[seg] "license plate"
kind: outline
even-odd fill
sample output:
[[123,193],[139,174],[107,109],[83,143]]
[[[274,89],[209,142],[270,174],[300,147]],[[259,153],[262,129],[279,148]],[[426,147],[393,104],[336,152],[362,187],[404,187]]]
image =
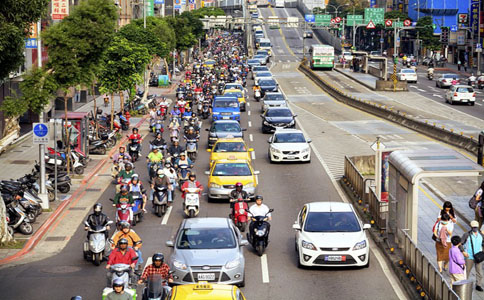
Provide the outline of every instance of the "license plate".
[[215,273],[199,273],[198,276],[197,275],[199,281],[202,280],[212,281],[215,280]]
[[230,119],[230,117],[225,116],[221,119]]
[[325,261],[337,262],[338,261],[345,261],[346,259],[346,257],[344,256],[326,256],[325,259]]
[[297,157],[293,156],[287,156],[287,159],[294,159]]

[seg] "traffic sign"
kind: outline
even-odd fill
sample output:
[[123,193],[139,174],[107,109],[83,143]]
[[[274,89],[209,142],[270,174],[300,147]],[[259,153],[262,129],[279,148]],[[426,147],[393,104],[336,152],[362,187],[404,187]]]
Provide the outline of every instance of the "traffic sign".
[[332,24],[336,24],[334,23],[336,22],[334,18],[332,19],[331,19],[330,23]]
[[482,52],[482,44],[481,43],[477,43],[476,46],[476,52]]
[[331,15],[315,15],[315,22],[316,26],[329,26],[331,23]]
[[306,14],[305,17],[305,21],[309,23],[314,23],[315,21],[315,15],[311,14]]
[[403,24],[406,28],[407,27],[411,25],[411,20],[408,20],[408,19],[404,21]]
[[385,8],[365,8],[365,23],[367,24],[371,21],[373,21],[373,24],[377,25],[379,24],[383,25],[385,20],[384,16],[385,12]]
[[375,151],[380,150],[384,150],[386,148],[386,144],[385,146],[382,142],[377,142],[375,141],[370,147],[371,149]]
[[385,21],[385,25],[388,27],[391,27],[393,23],[394,22],[390,19],[388,19]]
[[358,25],[363,24],[363,15],[347,15],[346,18],[346,25],[349,26],[354,26]]
[[380,38],[380,43],[384,43],[384,39],[382,38]]
[[456,25],[451,25],[450,27],[450,31],[453,32],[457,32],[458,30],[458,26]]
[[340,23],[341,22],[341,18],[339,17],[337,17],[334,19],[336,23]]
[[50,139],[49,138],[49,129],[47,125],[47,123],[33,123],[33,143],[36,144],[48,144]]
[[376,27],[372,20],[370,20],[366,27],[366,29],[375,29]]

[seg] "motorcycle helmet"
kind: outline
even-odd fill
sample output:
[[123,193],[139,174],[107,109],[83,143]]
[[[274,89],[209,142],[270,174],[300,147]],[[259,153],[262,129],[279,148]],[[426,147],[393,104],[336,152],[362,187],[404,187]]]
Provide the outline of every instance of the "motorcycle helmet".
[[128,189],[126,185],[123,185],[120,190],[121,193],[127,193],[128,191]]
[[256,195],[255,197],[255,201],[259,200],[263,201],[263,196],[261,195]]
[[[119,148],[119,152],[121,153],[125,151],[125,147],[124,146],[120,146]],[[121,150],[122,150],[122,151],[121,152]]]
[[102,211],[102,204],[98,203],[97,203],[93,206],[93,210],[96,215],[100,215]]
[[70,298],[72,299],[70,300],[82,300],[82,297],[80,296],[75,296]]
[[127,163],[125,166],[125,170],[129,172],[130,171],[131,171],[133,167],[131,163]]
[[[121,221],[120,224],[120,229],[122,230],[128,228],[126,229],[130,229],[130,223],[126,221]],[[119,245],[119,242],[118,243]]]
[[185,152],[181,152],[180,155],[180,157],[182,157],[186,156]]
[[192,179],[196,180],[196,174],[193,172],[192,171],[189,175],[189,179],[194,178]]
[[138,127],[137,129],[136,127],[132,129],[133,134],[134,133],[138,133]]
[[119,240],[117,244],[118,248],[119,247],[124,244],[125,245],[129,246],[128,245],[128,240],[124,238],[123,238]]
[[123,291],[124,289],[124,283],[122,279],[118,278],[116,278],[113,282],[113,290],[115,286],[116,287],[123,287]]
[[172,167],[170,162],[166,162],[164,165],[165,168],[171,168]]
[[158,169],[157,171],[157,175],[160,177],[163,177],[165,175],[163,170],[162,169]]
[[241,182],[237,182],[235,185],[235,188],[239,188],[240,186],[241,190],[243,188],[243,184]]
[[153,266],[155,266],[155,262],[158,261],[162,262],[161,263],[160,267],[164,262],[164,255],[161,253],[155,253],[152,257]]

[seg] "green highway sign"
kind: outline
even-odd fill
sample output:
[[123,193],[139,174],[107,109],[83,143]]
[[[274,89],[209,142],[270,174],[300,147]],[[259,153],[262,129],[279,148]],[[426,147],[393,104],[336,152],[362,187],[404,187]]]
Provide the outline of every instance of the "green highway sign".
[[393,27],[398,27],[396,28],[404,27],[403,21],[394,21],[393,23]]
[[315,25],[318,26],[329,26],[331,22],[331,15],[315,15]]
[[371,20],[376,25],[380,24],[383,25],[385,20],[384,19],[385,8],[365,8],[365,23],[368,24]]
[[363,19],[363,15],[347,15],[346,20],[346,26],[350,26],[364,24]]

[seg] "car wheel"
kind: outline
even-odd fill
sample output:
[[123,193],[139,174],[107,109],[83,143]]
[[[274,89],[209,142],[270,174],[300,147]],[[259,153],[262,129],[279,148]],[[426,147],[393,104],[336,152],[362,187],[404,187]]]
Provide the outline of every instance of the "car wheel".
[[451,99],[450,98],[449,103],[452,105],[454,105],[454,101]]
[[437,80],[436,83],[436,87],[439,87],[438,82]]
[[473,106],[475,105],[475,102],[469,102],[470,105]]

